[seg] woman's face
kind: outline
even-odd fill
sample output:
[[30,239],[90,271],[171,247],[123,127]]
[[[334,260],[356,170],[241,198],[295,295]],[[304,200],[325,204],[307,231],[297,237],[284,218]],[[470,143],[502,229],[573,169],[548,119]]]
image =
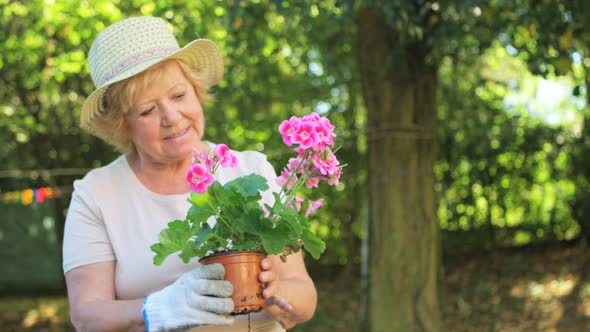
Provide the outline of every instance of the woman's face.
[[203,112],[194,88],[175,62],[169,62],[163,65],[163,72],[159,79],[152,81],[145,90],[141,91],[138,97],[133,104],[131,111],[127,113],[127,124],[130,136],[142,161],[163,164],[173,163],[182,161],[192,154],[192,148],[198,146],[203,135],[204,129],[204,119]]

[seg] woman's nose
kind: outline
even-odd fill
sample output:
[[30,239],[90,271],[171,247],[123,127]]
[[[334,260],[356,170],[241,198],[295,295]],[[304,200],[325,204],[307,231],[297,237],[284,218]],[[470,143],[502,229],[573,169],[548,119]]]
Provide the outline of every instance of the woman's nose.
[[177,106],[172,103],[164,103],[161,105],[162,117],[162,125],[165,126],[172,126],[176,124],[181,118],[182,120],[182,115],[180,111]]

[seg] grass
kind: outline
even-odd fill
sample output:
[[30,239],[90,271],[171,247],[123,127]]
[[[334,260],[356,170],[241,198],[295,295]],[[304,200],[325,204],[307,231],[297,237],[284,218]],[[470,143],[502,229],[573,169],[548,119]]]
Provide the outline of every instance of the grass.
[[[590,331],[590,267],[588,263],[590,250],[582,247],[569,248],[559,248],[516,250],[501,250],[469,256],[465,254],[445,257],[441,304],[442,331],[459,332],[467,331],[488,332],[496,331],[509,332],[542,331],[547,332],[567,332]],[[313,320],[295,327],[292,331],[309,331],[313,332],[332,331],[356,331],[359,324],[358,312],[361,292],[358,277],[345,280],[316,278],[319,292],[319,306]],[[67,301],[64,297],[0,297],[0,331],[73,331],[69,323]]]

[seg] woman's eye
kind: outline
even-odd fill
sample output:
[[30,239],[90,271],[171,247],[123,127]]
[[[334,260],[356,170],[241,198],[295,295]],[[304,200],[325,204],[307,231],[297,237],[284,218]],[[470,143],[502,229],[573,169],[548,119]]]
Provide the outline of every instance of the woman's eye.
[[182,99],[180,98],[184,97],[185,93],[179,93],[173,96],[175,97],[173,98],[178,99]]
[[141,113],[140,112],[140,116],[146,116],[148,115],[153,111],[154,107],[149,107],[151,108],[147,109]]

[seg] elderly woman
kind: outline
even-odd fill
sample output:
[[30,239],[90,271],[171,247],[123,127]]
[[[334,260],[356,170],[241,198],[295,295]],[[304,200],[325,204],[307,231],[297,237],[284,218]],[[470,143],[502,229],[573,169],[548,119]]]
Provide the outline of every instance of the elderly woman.
[[[231,299],[232,285],[223,279],[224,269],[220,264],[201,266],[195,259],[186,265],[177,257],[172,257],[159,267],[153,266],[150,245],[156,242],[158,234],[170,220],[183,219],[190,204],[186,200],[189,189],[185,179],[195,149],[201,152],[214,148],[214,144],[203,140],[205,121],[202,106],[208,99],[208,89],[219,82],[223,73],[222,57],[216,45],[209,40],[197,39],[181,49],[163,19],[151,17],[139,17],[122,20],[100,33],[90,49],[88,61],[91,75],[97,89],[84,102],[80,124],[97,136],[117,147],[123,154],[107,166],[91,171],[81,180],[76,181],[65,227],[63,250],[63,265],[68,291],[72,321],[77,330],[88,331],[164,331],[178,328],[199,331],[246,331],[249,325],[251,331],[280,331],[311,318],[316,308],[316,289],[306,270],[301,253],[295,254],[284,264],[274,255],[262,260],[259,280],[269,284],[262,294],[268,304],[264,311],[252,314],[250,323],[247,316],[232,317],[233,303]],[[243,174],[255,173],[265,176],[270,184],[275,183],[276,174],[264,155],[257,152],[234,152],[239,161],[238,168],[223,170],[215,175],[224,183]]]

